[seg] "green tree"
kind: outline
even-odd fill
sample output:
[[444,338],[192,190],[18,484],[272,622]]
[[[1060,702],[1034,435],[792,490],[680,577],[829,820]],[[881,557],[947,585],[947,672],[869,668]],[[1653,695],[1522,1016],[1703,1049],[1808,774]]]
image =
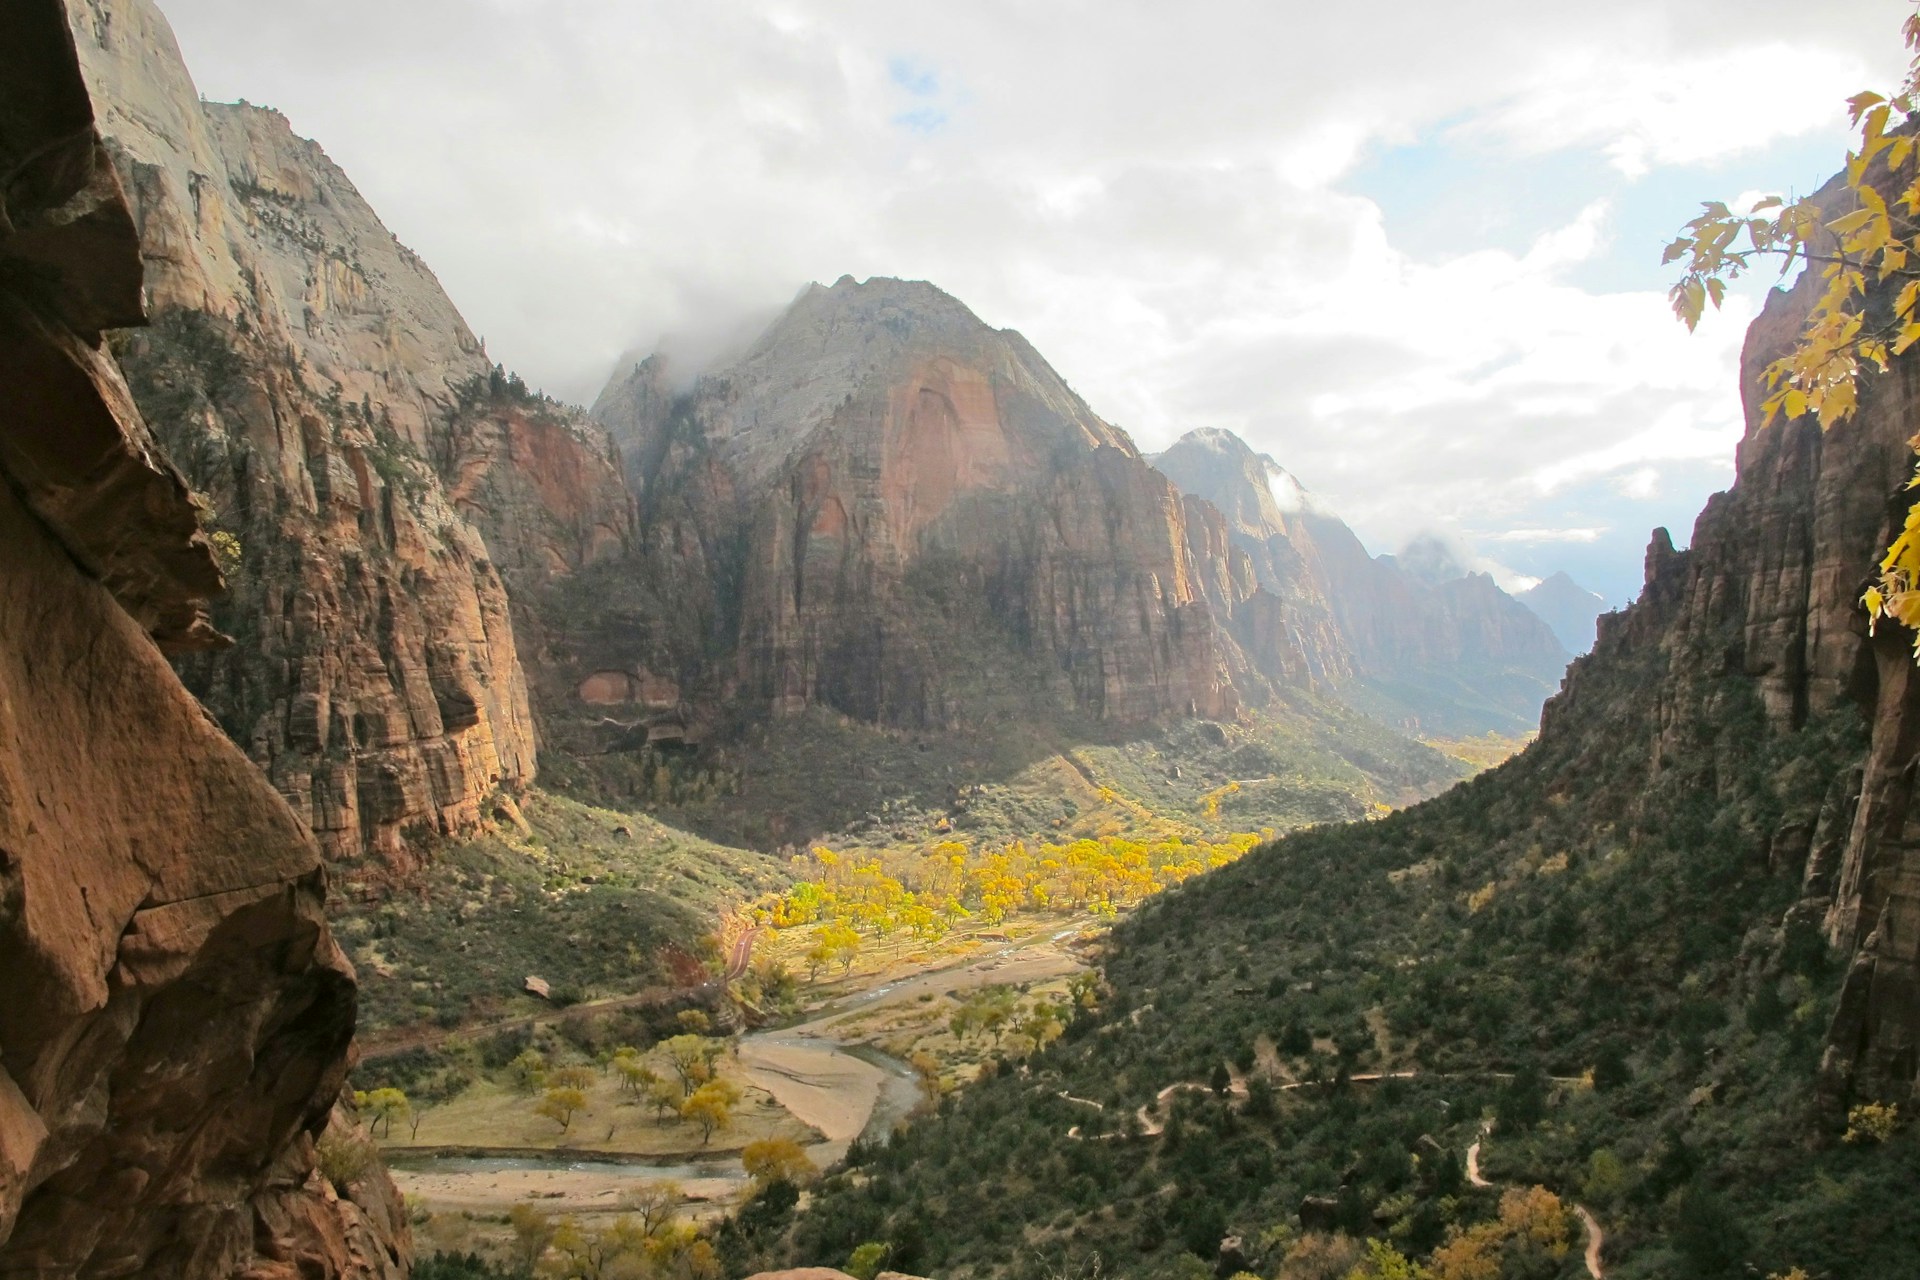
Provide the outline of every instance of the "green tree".
[[404,1092],[395,1088],[380,1088],[371,1091],[354,1093],[355,1106],[369,1117],[369,1130],[376,1137],[390,1136],[392,1121],[397,1117],[406,1117],[412,1109]]
[[866,1242],[854,1249],[847,1262],[846,1271],[858,1280],[873,1280],[887,1260],[889,1248],[886,1244],[875,1242]]
[[515,1256],[523,1271],[532,1272],[551,1244],[556,1230],[556,1225],[549,1214],[538,1206],[523,1202],[512,1206],[507,1216],[513,1235]]
[[515,1089],[529,1095],[545,1085],[547,1065],[545,1057],[536,1050],[529,1048],[518,1055],[507,1066],[508,1077]]

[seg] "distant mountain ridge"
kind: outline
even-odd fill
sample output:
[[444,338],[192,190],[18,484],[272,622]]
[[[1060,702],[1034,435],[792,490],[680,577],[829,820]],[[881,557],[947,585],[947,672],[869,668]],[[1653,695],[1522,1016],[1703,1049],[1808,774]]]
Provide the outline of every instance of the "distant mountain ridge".
[[1541,703],[1557,688],[1569,656],[1548,626],[1482,574],[1468,573],[1438,541],[1399,557],[1370,555],[1350,528],[1271,457],[1259,455],[1231,431],[1203,427],[1148,460],[1188,494],[1206,500],[1226,515],[1235,545],[1251,558],[1260,591],[1233,614],[1235,631],[1255,664],[1278,680],[1302,672],[1364,710],[1409,729],[1442,734],[1523,733],[1536,726]]
[[1598,618],[1610,609],[1603,598],[1576,583],[1565,571],[1559,571],[1514,597],[1546,621],[1566,648],[1577,655],[1591,650],[1595,642]]

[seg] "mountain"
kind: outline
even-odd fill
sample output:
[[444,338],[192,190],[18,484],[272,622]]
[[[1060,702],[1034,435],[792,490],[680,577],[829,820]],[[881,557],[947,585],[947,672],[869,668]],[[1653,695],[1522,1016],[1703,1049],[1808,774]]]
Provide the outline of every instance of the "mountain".
[[16,1276],[301,1276],[396,1280],[407,1273],[407,1210],[377,1162],[321,1173],[318,1149],[366,1144],[337,1106],[349,1064],[356,982],[323,914],[327,880],[319,847],[275,789],[208,719],[161,654],[217,646],[203,607],[221,580],[185,480],[157,449],[103,343],[102,329],[141,323],[142,241],[99,133],[61,3],[37,0],[9,6],[0,54],[0,170],[8,175],[0,238],[0,893],[0,1272]]
[[631,506],[602,432],[494,367],[427,267],[386,230],[340,169],[270,109],[201,101],[164,19],[148,0],[77,0],[68,7],[80,57],[139,228],[153,325],[114,340],[135,400],[207,509],[231,588],[214,609],[214,623],[240,641],[230,651],[182,659],[185,680],[287,796],[336,860],[378,855],[366,874],[405,873],[421,834],[466,834],[491,819],[492,798],[532,780],[536,741],[508,581],[546,582],[618,548],[631,533]]
[[1563,646],[1577,654],[1586,653],[1593,647],[1599,616],[1609,610],[1604,599],[1580,586],[1563,571],[1559,571],[1514,597],[1550,625]]
[[1259,589],[1233,610],[1236,633],[1254,664],[1273,678],[1323,687],[1389,722],[1432,735],[1523,734],[1536,725],[1540,705],[1556,689],[1569,657],[1549,628],[1484,575],[1468,573],[1438,540],[1415,544],[1401,557],[1372,557],[1347,525],[1271,458],[1256,454],[1233,432],[1199,428],[1149,460],[1182,490],[1225,512],[1234,546],[1251,559]]
[[[1741,371],[1748,420],[1733,487],[1707,502],[1684,552],[1655,530],[1638,601],[1601,619],[1593,651],[1575,661],[1526,752],[1432,800],[1381,820],[1296,834],[1155,900],[1114,931],[1101,1000],[1051,1047],[997,1072],[822,1190],[770,1254],[811,1262],[845,1258],[849,1240],[897,1244],[893,1263],[931,1274],[1025,1274],[1040,1239],[1056,1272],[1100,1260],[1117,1274],[1400,1274],[1367,1258],[1359,1236],[1430,1264],[1436,1274],[1572,1274],[1586,1235],[1611,1276],[1888,1275],[1910,1271],[1920,1232],[1901,1208],[1920,1163],[1915,1134],[1874,1124],[1911,1106],[1920,1077],[1920,845],[1913,837],[1920,689],[1911,631],[1886,623],[1870,634],[1858,595],[1910,508],[1918,353],[1863,381],[1858,414],[1824,432],[1810,420],[1763,424],[1764,368],[1790,348],[1821,290],[1813,272],[1770,299],[1748,334]],[[1526,1206],[1566,1250],[1531,1255],[1515,1214]],[[1813,198],[1831,214],[1847,210],[1833,185]]]
[[[1139,455],[1125,434],[1097,417],[1018,333],[990,329],[952,297],[923,282],[842,279],[831,288],[811,285],[743,356],[700,377],[686,396],[668,395],[664,361],[624,369],[592,409],[619,445],[667,595],[690,601],[700,624],[618,664],[626,670],[669,668],[684,687],[726,686],[743,705],[782,715],[820,704],[868,721],[937,727],[968,715],[979,677],[976,654],[1001,653],[1029,695],[1114,722],[1169,714],[1230,715],[1239,701],[1206,598],[1205,522]],[[715,640],[728,652],[723,676],[703,649]],[[660,556],[663,544],[693,553]]]

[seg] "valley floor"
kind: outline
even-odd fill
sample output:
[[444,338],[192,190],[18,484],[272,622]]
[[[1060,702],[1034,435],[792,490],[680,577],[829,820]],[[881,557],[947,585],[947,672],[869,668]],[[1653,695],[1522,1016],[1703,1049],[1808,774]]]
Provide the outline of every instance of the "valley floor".
[[743,1093],[731,1124],[702,1145],[698,1129],[672,1116],[663,1121],[609,1077],[590,1088],[588,1108],[564,1132],[532,1110],[533,1096],[494,1081],[481,1081],[442,1106],[423,1108],[417,1130],[400,1124],[381,1144],[396,1183],[417,1211],[424,1250],[504,1252],[511,1240],[508,1212],[528,1202],[555,1216],[573,1215],[589,1226],[623,1212],[636,1194],[666,1182],[677,1186],[686,1216],[707,1218],[737,1206],[750,1184],[740,1154],[749,1141],[791,1137],[821,1169],[841,1160],[854,1139],[882,1137],[925,1101],[921,1075],[907,1060],[932,1058],[947,1088],[960,1087],[988,1054],[984,1036],[976,1044],[954,1035],[947,1024],[961,1001],[985,989],[1007,987],[1038,999],[1064,994],[1066,978],[1087,968],[1085,943],[1099,935],[1088,917],[1026,916],[1018,923],[947,939],[937,955],[911,947],[865,957],[848,978],[818,983],[800,1020],[744,1034],[717,1070]]

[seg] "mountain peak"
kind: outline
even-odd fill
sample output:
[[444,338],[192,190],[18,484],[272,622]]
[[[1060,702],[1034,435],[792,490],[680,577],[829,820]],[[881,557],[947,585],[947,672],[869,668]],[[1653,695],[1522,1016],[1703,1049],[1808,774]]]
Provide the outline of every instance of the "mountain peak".
[[1517,594],[1516,598],[1549,625],[1568,650],[1577,654],[1589,651],[1595,642],[1597,617],[1608,609],[1605,599],[1580,585],[1566,571],[1556,571],[1528,590]]

